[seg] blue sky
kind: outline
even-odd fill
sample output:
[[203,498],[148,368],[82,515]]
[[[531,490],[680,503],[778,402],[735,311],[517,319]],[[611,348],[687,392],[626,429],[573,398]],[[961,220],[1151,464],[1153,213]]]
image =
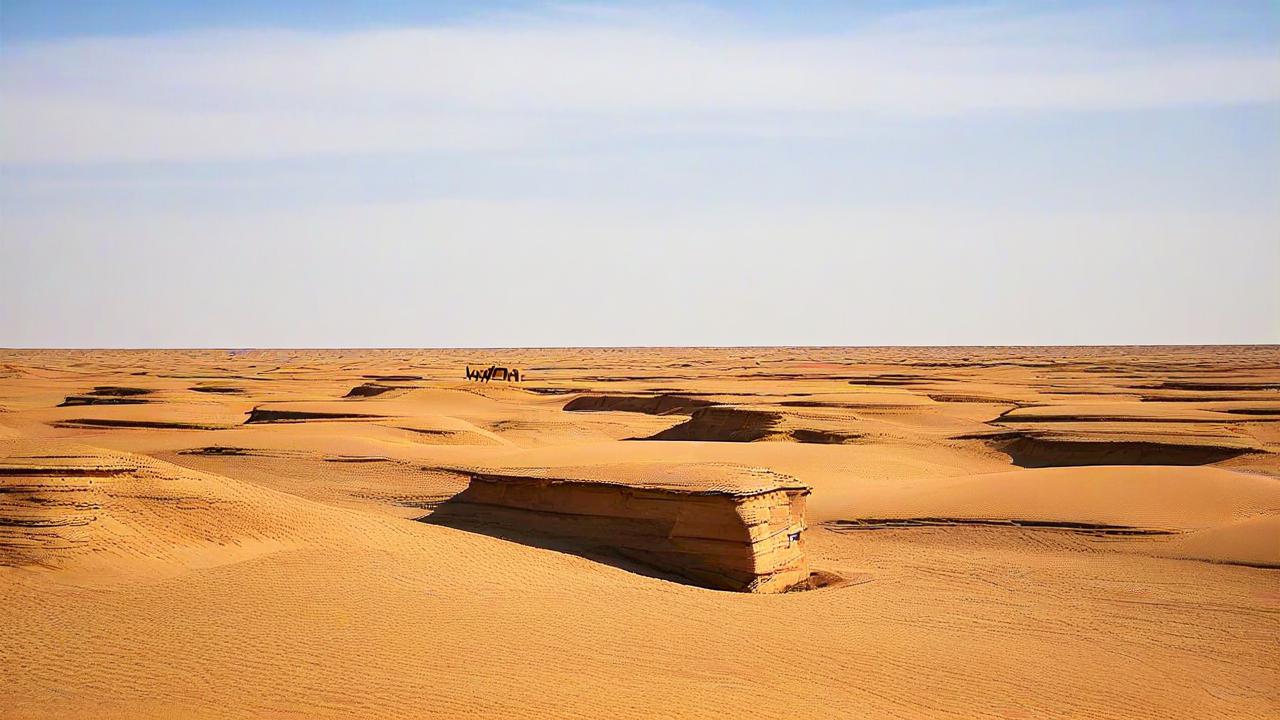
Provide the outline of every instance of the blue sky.
[[[350,2],[339,0],[224,0],[216,3],[174,0],[141,0],[107,3],[84,0],[4,0],[1,31],[6,41],[43,40],[78,36],[142,35],[219,28],[278,28],[336,32],[463,22],[480,17],[507,14],[538,15],[575,4],[513,0],[498,2],[424,2],[409,0]],[[737,2],[667,4],[660,9],[666,14],[694,14],[707,9],[729,12],[732,22],[780,31],[811,31],[838,32],[885,15],[940,9],[1011,8],[1014,4],[924,0],[883,0],[803,2],[744,0]],[[1131,38],[1136,35],[1145,41],[1220,40],[1265,44],[1275,42],[1277,9],[1269,2],[1199,3],[1168,1],[1129,5],[1134,13],[1146,16],[1138,27],[1115,28]],[[1083,6],[1106,7],[1114,3],[1045,0],[1022,8],[1044,12],[1079,9]],[[582,3],[578,6],[635,11],[653,8],[655,3],[636,2]]]
[[1280,14],[1272,3],[751,3],[745,4],[322,3],[26,3],[0,2],[0,304],[0,346],[416,346],[746,344],[1026,344],[1279,342],[1280,319]]

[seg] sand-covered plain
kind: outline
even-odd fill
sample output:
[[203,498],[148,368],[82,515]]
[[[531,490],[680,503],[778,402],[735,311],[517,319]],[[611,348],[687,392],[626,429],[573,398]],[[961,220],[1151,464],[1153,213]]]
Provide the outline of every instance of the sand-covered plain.
[[[278,717],[1239,718],[1280,716],[1280,349],[1273,347],[1108,348],[869,348],[288,351],[0,351],[0,717]],[[708,590],[589,556],[429,522],[433,511],[465,486],[467,470],[589,468],[597,475],[646,462],[729,464],[782,472],[809,485],[809,566],[843,580],[809,592],[761,595]],[[521,383],[466,381],[464,366],[520,367]]]

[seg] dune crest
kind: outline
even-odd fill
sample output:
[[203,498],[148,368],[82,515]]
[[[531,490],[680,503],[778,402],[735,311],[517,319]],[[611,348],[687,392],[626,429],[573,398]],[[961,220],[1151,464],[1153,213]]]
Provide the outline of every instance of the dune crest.
[[[618,717],[1169,717],[1273,717],[1280,706],[1276,573],[1280,571],[1280,357],[1276,347],[1209,348],[811,348],[482,350],[0,351],[0,717]],[[520,367],[521,382],[467,382],[464,367]],[[724,592],[713,588],[780,590],[809,592]]]

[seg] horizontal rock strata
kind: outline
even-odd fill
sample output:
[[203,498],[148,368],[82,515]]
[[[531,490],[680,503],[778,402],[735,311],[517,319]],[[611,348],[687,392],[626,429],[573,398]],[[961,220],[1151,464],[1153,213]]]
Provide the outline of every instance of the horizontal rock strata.
[[614,479],[598,479],[610,469],[533,469],[472,473],[469,488],[442,505],[431,518],[433,522],[492,527],[569,539],[583,548],[613,553],[687,579],[694,584],[716,589],[764,593],[781,592],[809,577],[803,542],[805,499],[810,489],[793,479],[776,473],[728,466],[659,466],[619,469]]

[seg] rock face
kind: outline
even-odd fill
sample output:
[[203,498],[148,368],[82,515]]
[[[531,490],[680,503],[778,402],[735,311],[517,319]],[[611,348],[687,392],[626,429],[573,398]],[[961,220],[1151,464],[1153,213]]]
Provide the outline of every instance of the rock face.
[[703,399],[669,394],[659,395],[581,395],[570,400],[562,409],[571,412],[603,412],[610,411],[633,412],[654,415],[687,415],[699,408],[713,406],[713,402]]
[[692,412],[689,420],[643,439],[648,440],[729,442],[792,441],[806,443],[839,444],[854,442],[863,437],[858,433],[848,431],[852,418],[845,413],[815,410],[801,414],[779,408],[768,409],[762,408],[720,405],[696,408]]
[[625,463],[601,468],[536,468],[472,473],[469,487],[437,510],[435,519],[565,538],[587,549],[611,552],[687,579],[693,583],[715,589],[764,593],[780,592],[810,577],[803,545],[805,503],[809,488],[788,476],[768,471],[721,465],[675,465],[644,463]]

